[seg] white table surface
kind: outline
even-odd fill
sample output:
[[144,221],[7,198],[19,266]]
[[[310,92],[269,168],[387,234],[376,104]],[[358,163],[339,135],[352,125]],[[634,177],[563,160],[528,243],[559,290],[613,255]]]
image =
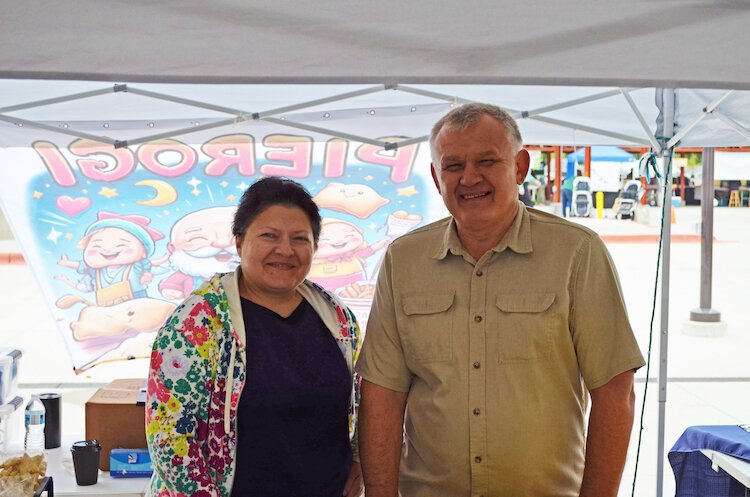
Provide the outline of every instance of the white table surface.
[[701,452],[712,461],[715,471],[718,466],[746,487],[750,489],[750,462],[719,452],[707,449],[702,449]]
[[70,496],[74,495],[110,497],[142,497],[147,489],[150,478],[110,478],[109,472],[99,471],[98,480],[96,484],[88,486],[77,486],[70,448],[73,442],[83,440],[84,436],[77,438],[64,438],[60,448],[46,450],[45,454],[47,462],[47,475],[53,478],[54,496]]

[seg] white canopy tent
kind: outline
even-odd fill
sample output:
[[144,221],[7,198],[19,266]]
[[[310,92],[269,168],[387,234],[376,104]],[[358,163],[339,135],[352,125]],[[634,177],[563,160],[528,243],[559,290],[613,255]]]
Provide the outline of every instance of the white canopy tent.
[[[515,112],[527,143],[590,145],[646,145],[665,155],[676,145],[709,147],[747,145],[750,139],[750,66],[744,62],[750,43],[750,5],[742,0],[575,1],[539,0],[533,4],[503,0],[446,3],[386,1],[375,3],[322,0],[308,6],[268,1],[244,2],[237,0],[206,2],[87,0],[71,2],[1,2],[3,25],[0,36],[0,131],[10,139],[22,128],[41,128],[75,136],[93,138],[120,147],[251,121],[393,147],[424,140],[431,124],[451,106],[467,101],[492,102]],[[669,223],[663,253],[660,383],[660,430],[657,496],[662,493],[669,287]]]

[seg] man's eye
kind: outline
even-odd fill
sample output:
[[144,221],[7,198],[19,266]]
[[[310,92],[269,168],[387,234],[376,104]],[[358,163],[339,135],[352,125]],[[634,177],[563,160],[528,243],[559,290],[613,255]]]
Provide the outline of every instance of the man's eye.
[[272,233],[263,233],[259,236],[266,238],[268,238],[272,239],[276,238],[276,235]]
[[480,160],[480,165],[486,166],[490,166],[494,164],[494,159],[485,159],[481,161]]
[[448,164],[444,166],[444,170],[453,171],[458,170],[462,167],[461,166],[460,164]]

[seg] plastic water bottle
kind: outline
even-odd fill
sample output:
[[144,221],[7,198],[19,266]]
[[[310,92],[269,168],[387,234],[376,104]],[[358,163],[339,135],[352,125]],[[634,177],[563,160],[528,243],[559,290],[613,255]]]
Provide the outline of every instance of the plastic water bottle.
[[44,405],[40,400],[38,395],[32,395],[31,399],[25,409],[25,433],[24,448],[27,453],[39,452],[43,452],[45,447],[45,439],[44,435],[45,421],[46,414]]

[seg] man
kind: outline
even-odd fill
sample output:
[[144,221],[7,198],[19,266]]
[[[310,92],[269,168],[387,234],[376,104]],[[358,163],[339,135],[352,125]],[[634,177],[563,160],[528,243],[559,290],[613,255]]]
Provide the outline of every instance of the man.
[[[364,379],[360,417],[360,451],[367,497],[402,497],[615,496],[621,479],[634,413],[633,374],[644,362],[628,322],[615,270],[601,240],[591,231],[554,216],[527,208],[518,201],[517,186],[525,179],[530,161],[516,124],[508,114],[493,105],[469,104],[452,111],[435,124],[431,137],[433,180],[451,216],[395,240],[388,250],[381,271],[363,350],[356,368]],[[586,438],[584,420],[590,393],[591,409]]]
[[[232,272],[239,262],[231,227],[236,206],[206,208],[186,214],[173,225],[170,235],[170,242],[167,246],[169,252],[168,259],[174,272],[159,283],[158,288],[165,298],[175,300],[184,300],[208,278],[219,272]],[[164,257],[159,263],[166,262]]]

